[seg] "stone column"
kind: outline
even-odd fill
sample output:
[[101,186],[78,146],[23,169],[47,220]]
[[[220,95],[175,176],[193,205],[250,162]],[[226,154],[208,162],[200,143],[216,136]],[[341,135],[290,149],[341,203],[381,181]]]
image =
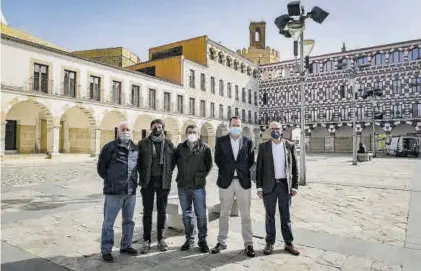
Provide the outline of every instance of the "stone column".
[[6,132],[6,127],[7,121],[3,123],[1,123],[0,132],[1,133],[0,138],[0,155],[2,158],[5,154],[5,148]]
[[216,137],[213,135],[209,135],[208,138],[208,143],[210,144],[208,144],[212,151],[214,150],[215,146]]
[[70,152],[70,148],[69,131],[69,126],[67,121],[64,121],[63,124],[64,128],[63,126],[63,151],[64,153],[68,153]]
[[99,156],[100,152],[100,135],[101,131],[99,128],[95,128],[91,130],[91,155],[92,157],[96,157]]
[[41,153],[41,119],[39,116],[36,120],[35,135],[35,152],[37,153]]
[[48,128],[48,139],[49,145],[48,143],[49,149],[48,154],[48,158],[52,158],[55,156],[59,155],[60,131],[60,125],[54,125],[49,127]]
[[325,151],[328,152],[334,152],[335,150],[334,145],[335,147],[335,133],[330,133],[330,135],[325,137]]

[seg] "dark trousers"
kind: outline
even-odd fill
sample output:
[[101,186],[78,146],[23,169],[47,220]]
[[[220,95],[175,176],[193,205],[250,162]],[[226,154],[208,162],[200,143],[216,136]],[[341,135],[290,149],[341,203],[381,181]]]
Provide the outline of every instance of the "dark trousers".
[[188,188],[178,187],[178,192],[180,203],[182,209],[183,215],[183,222],[185,229],[185,235],[187,241],[194,241],[195,237],[193,234],[194,230],[193,207],[194,205],[194,211],[197,219],[198,237],[199,242],[203,242],[206,241],[207,233],[206,196],[205,188],[200,188],[194,189]]
[[166,218],[166,212],[168,197],[170,190],[161,188],[156,186],[154,178],[152,177],[149,184],[146,188],[142,187],[141,191],[143,207],[143,231],[144,229],[143,237],[144,241],[151,241],[152,220],[152,216],[154,207],[154,198],[156,193],[157,225],[157,237],[158,241],[165,238]]
[[290,192],[288,189],[287,181],[277,182],[272,192],[268,193],[264,193],[263,197],[266,214],[266,218],[265,222],[266,228],[266,242],[270,244],[275,244],[276,233],[275,220],[276,206],[278,202],[278,205],[281,222],[281,230],[284,241],[286,245],[291,245],[293,241],[293,236],[291,228],[290,215],[290,209],[291,197]]

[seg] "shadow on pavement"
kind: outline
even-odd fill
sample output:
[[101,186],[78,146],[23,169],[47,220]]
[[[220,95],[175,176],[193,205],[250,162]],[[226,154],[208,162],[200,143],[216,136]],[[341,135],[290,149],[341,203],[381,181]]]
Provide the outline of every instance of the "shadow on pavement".
[[[103,262],[100,254],[91,255],[87,255],[79,257],[71,257],[59,256],[47,259],[39,258],[25,260],[7,263],[1,265],[1,271],[53,271],[76,270],[119,270],[123,271],[128,270],[161,270],[165,271],[172,270],[210,270],[230,264],[239,264],[248,259],[243,249],[227,251],[217,254],[207,254],[200,253],[199,248],[195,247],[188,251],[180,251],[180,246],[170,247],[168,252],[161,252],[157,251],[156,247],[152,247],[148,254],[134,256],[122,255],[118,251],[112,252],[116,262],[110,263]],[[262,255],[256,255],[257,258]]]

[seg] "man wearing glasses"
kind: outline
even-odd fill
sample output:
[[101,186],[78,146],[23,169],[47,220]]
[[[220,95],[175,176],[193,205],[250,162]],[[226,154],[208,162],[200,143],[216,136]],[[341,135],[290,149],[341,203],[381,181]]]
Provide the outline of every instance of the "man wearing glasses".
[[276,206],[278,202],[281,221],[281,231],[285,244],[285,250],[294,255],[299,256],[299,251],[293,246],[293,236],[291,228],[290,211],[291,198],[297,194],[298,190],[298,171],[295,144],[282,138],[282,125],[278,122],[272,122],[269,126],[271,134],[271,140],[260,144],[258,154],[256,169],[256,184],[258,197],[263,200],[266,213],[266,246],[263,251],[266,256],[272,253],[276,235],[275,220]]

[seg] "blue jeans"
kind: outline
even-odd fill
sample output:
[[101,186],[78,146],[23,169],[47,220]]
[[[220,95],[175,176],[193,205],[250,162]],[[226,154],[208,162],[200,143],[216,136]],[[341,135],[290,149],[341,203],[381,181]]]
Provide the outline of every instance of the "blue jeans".
[[122,249],[126,248],[131,247],[132,243],[133,232],[135,223],[134,224],[133,218],[136,201],[136,195],[105,195],[104,210],[104,221],[102,226],[101,245],[101,253],[111,253],[114,242],[114,231],[113,227],[117,216],[121,208],[122,210],[122,235],[120,247]]
[[205,188],[201,188],[195,189],[188,188],[178,187],[178,194],[183,215],[183,224],[184,222],[186,241],[194,241],[193,230],[194,232],[194,226],[192,206],[194,206],[195,214],[197,219],[198,235],[199,242],[206,241],[207,236],[207,232],[206,197],[206,192]]

